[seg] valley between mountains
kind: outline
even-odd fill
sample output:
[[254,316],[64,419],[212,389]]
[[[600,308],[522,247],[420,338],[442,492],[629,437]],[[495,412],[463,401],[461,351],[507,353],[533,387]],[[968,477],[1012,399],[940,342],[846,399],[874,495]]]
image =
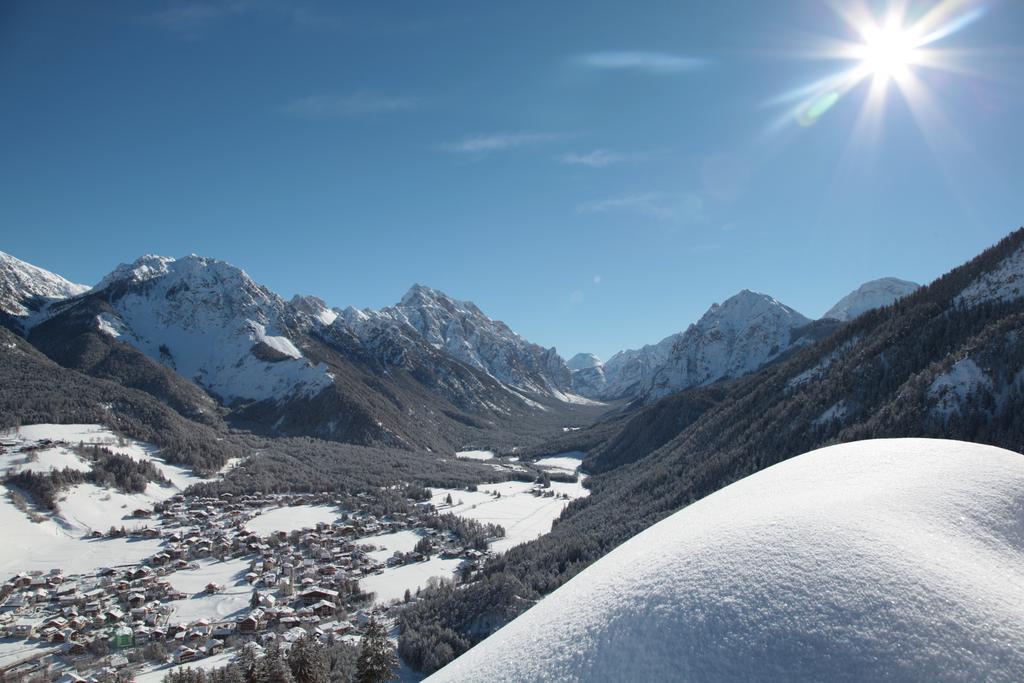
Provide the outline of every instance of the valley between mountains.
[[[17,680],[46,672],[114,680],[182,680],[190,666],[219,681],[258,659],[268,667],[315,643],[343,681],[363,643],[381,624],[398,655],[402,679],[473,680],[624,680],[636,659],[639,681],[682,667],[696,680],[741,680],[815,652],[827,663],[803,670],[804,678],[831,677],[830,660],[856,676],[898,677],[923,665],[877,633],[892,622],[899,639],[932,656],[935,680],[1015,680],[1024,636],[1020,479],[1024,460],[1024,229],[927,285],[886,277],[843,294],[821,319],[809,318],[768,294],[742,289],[668,337],[603,360],[584,352],[569,358],[526,339],[472,303],[417,283],[392,307],[358,310],[311,296],[280,297],[235,265],[204,256],[145,256],[115,267],[95,285],[80,285],[0,251],[0,530],[7,551],[0,558],[0,672]],[[911,549],[871,591],[851,597],[844,576],[865,576]],[[946,544],[957,557],[943,558],[913,541],[919,533]],[[925,618],[954,604],[964,617]],[[927,609],[916,599],[939,595]]]

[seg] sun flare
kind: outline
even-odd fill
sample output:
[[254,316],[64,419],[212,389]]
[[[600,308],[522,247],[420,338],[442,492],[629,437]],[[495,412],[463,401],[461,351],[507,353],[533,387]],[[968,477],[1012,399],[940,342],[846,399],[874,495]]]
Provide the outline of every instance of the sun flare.
[[885,104],[890,86],[899,91],[922,126],[939,115],[932,110],[937,102],[918,71],[939,70],[965,75],[969,70],[958,60],[958,51],[939,48],[933,44],[958,32],[986,13],[985,0],[936,0],[930,7],[910,17],[906,0],[890,0],[882,15],[874,14],[865,0],[835,0],[832,5],[851,35],[844,39],[827,39],[822,49],[811,52],[811,57],[845,62],[848,66],[818,80],[793,89],[771,100],[770,104],[784,105],[788,109],[771,127],[776,130],[793,121],[804,127],[813,126],[849,94],[865,82],[869,84],[864,93],[861,122],[868,123],[877,118]]
[[900,78],[906,76],[916,57],[915,52],[917,45],[911,33],[895,22],[891,22],[881,27],[871,27],[866,32],[864,44],[856,48],[853,54],[861,60],[861,67],[876,79]]

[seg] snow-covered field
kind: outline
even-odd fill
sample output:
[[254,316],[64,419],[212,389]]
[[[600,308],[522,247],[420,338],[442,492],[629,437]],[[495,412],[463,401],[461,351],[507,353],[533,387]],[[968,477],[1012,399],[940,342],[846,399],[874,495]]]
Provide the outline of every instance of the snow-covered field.
[[829,681],[834,680],[1019,681],[1024,667],[1024,456],[988,446],[939,440],[893,439],[844,444],[804,454],[736,482],[656,524],[612,551],[504,628],[436,674],[429,680],[580,681],[663,680]]
[[[491,544],[491,551],[500,552],[549,532],[553,523],[572,499],[583,497],[589,493],[579,482],[571,483],[553,482],[550,490],[557,494],[566,494],[568,498],[534,496],[531,492],[535,487],[532,483],[512,481],[493,484],[480,484],[476,493],[457,489],[432,489],[432,501],[441,513],[449,512],[464,517],[487,523],[501,524],[506,530],[505,537]],[[551,465],[565,471],[574,471],[580,461],[565,454],[541,460],[551,460]],[[454,504],[450,507],[445,502],[449,494]],[[500,493],[500,497],[495,497],[494,493]],[[572,470],[568,466],[574,463]]]
[[36,524],[13,505],[7,497],[3,495],[0,499],[0,535],[3,541],[3,550],[0,554],[0,577],[6,577],[21,571],[61,569],[67,574],[86,573],[100,567],[133,564],[158,552],[162,546],[159,539],[146,540],[112,539],[84,540],[79,530],[66,527],[51,518]]
[[571,473],[575,472],[579,469],[584,453],[575,451],[539,459],[534,463],[536,466],[547,469],[566,471]]
[[358,539],[357,544],[361,546],[376,546],[382,549],[366,553],[377,562],[384,562],[397,551],[405,553],[412,551],[422,535],[412,530],[403,530],[393,533],[389,533],[366,537]]
[[[209,482],[213,479],[199,477],[189,469],[168,463],[159,457],[159,449],[151,445],[118,436],[104,426],[95,424],[36,424],[0,432],[0,439],[18,441],[22,446],[44,439],[55,441],[65,441],[72,445],[98,445],[115,453],[127,456],[134,460],[152,462],[172,484],[174,489],[165,498],[194,484]],[[51,469],[69,467],[86,471],[90,467],[68,449],[60,445],[38,450],[38,460],[49,463]],[[236,459],[225,465],[222,472],[238,464]],[[38,465],[29,469],[41,470]],[[13,457],[9,453],[4,459]]]
[[11,666],[28,657],[35,656],[48,651],[56,651],[60,647],[37,640],[29,640],[9,638],[2,638],[0,642],[0,668]]
[[452,579],[463,561],[459,559],[443,559],[436,556],[427,561],[387,568],[381,573],[362,578],[359,583],[362,590],[376,593],[375,604],[383,603],[402,598],[406,589],[415,594],[417,587],[425,588],[432,577]]
[[318,522],[333,523],[337,521],[341,514],[337,507],[324,505],[300,505],[283,507],[264,511],[245,524],[246,528],[262,536],[266,536],[276,531],[284,531],[288,532],[305,528],[314,528]]
[[466,459],[483,461],[493,459],[494,457],[494,452],[483,450],[471,450],[467,451],[456,452],[457,459]]
[[146,525],[144,521],[124,519],[136,508],[151,508],[155,502],[165,500],[191,484],[208,480],[196,476],[189,470],[166,463],[159,458],[157,449],[149,445],[120,437],[101,425],[89,424],[36,424],[0,432],[0,440],[11,443],[0,457],[0,475],[27,469],[39,472],[68,467],[86,472],[90,466],[67,447],[56,443],[28,454],[21,450],[41,440],[64,441],[70,444],[96,444],[133,459],[151,461],[173,484],[168,488],[151,482],[143,494],[126,494],[84,483],[62,492],[58,498],[59,514],[45,515],[43,522],[33,522],[4,495],[0,496],[0,536],[4,544],[4,551],[0,553],[0,576],[28,570],[46,570],[59,567],[68,573],[85,573],[102,566],[133,564],[159,551],[160,541],[119,539],[86,540],[82,538],[91,530],[105,531],[112,526],[133,528]]
[[197,660],[186,664],[174,666],[166,666],[158,668],[148,668],[142,673],[136,673],[133,679],[134,683],[162,683],[165,677],[171,673],[190,668],[194,670],[202,670],[206,671],[225,666],[235,658],[235,651],[227,651],[206,658]]
[[[428,561],[385,568],[380,574],[376,574],[360,579],[360,585],[363,590],[376,593],[375,603],[378,604],[402,598],[407,588],[414,593],[418,587],[426,587],[430,577],[452,579],[462,561],[458,559],[445,560],[434,556]],[[405,553],[413,550],[422,535],[414,530],[405,530],[397,532],[361,538],[356,542],[361,546],[371,545],[383,548],[367,554],[377,562],[385,562],[397,551]]]
[[[174,609],[172,622],[190,623],[201,618],[220,620],[249,610],[252,588],[243,578],[245,573],[249,571],[250,564],[248,559],[234,559],[222,562],[214,560],[201,560],[197,570],[180,570],[169,575],[167,580],[173,587],[189,596],[185,599],[166,603]],[[205,594],[205,588],[209,583],[214,583],[222,587],[222,591],[212,594]]]

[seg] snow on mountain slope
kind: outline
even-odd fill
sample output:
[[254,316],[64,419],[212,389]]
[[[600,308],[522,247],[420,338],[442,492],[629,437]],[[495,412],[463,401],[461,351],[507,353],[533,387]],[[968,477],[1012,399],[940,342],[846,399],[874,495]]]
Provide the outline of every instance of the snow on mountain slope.
[[596,356],[590,353],[579,353],[567,362],[567,366],[571,372],[572,389],[577,395],[588,397],[597,397],[602,395],[606,389],[607,383],[604,372],[603,362]]
[[849,321],[870,310],[886,306],[920,288],[919,284],[891,277],[886,277],[865,283],[852,292],[841,299],[821,317],[845,321]]
[[82,293],[88,290],[88,286],[72,283],[56,274],[23,261],[0,251],[0,310],[12,316],[26,316],[41,303],[57,300],[62,300]]
[[244,271],[221,261],[192,255],[181,259],[147,255],[130,264],[123,264],[100,282],[93,291],[104,295],[115,313],[97,316],[97,328],[126,342],[227,401],[275,399],[314,395],[332,382],[325,366],[311,364],[288,336],[290,309],[280,297],[254,282]]
[[600,396],[606,398],[634,397],[642,392],[643,388],[649,384],[658,370],[665,365],[676,342],[683,333],[678,333],[665,338],[656,344],[646,345],[640,349],[620,351],[612,356],[602,368],[606,384]]
[[724,488],[647,529],[608,554],[497,633],[434,675],[430,681],[620,681],[625,680],[764,681],[860,681],[864,680],[1017,681],[1024,666],[1024,456],[993,447],[941,440],[896,439],[858,442],[817,450],[778,464]]
[[988,302],[1007,302],[1016,300],[1024,296],[1024,247],[1004,258],[995,269],[985,272],[962,291],[955,299],[953,303],[969,307]]
[[292,309],[317,321],[323,325],[330,325],[337,319],[339,312],[331,308],[321,299],[315,296],[307,295],[296,295],[289,301],[289,305]]
[[652,400],[687,388],[709,384],[723,378],[740,376],[752,372],[779,355],[790,346],[792,330],[810,323],[809,319],[770,296],[745,289],[720,304],[713,304],[702,317],[685,331],[667,337],[656,344],[617,353],[602,367],[606,385],[598,397],[610,399],[625,397]]
[[705,385],[727,377],[737,377],[753,372],[789,348],[792,329],[811,323],[809,319],[768,295],[744,290],[720,304],[714,304],[699,320],[676,339],[665,362],[642,389],[648,399],[658,398],[689,387]]
[[398,305],[379,310],[347,308],[335,324],[343,324],[363,343],[371,346],[382,337],[401,347],[414,345],[417,337],[465,365],[484,371],[504,383],[517,388],[557,397],[570,388],[571,380],[570,371],[554,349],[545,349],[524,339],[501,322],[490,319],[473,303],[454,299],[439,291],[420,285],[414,285],[403,297]]
[[591,353],[578,353],[569,360],[566,364],[571,371],[577,371],[602,367],[603,363],[597,356]]

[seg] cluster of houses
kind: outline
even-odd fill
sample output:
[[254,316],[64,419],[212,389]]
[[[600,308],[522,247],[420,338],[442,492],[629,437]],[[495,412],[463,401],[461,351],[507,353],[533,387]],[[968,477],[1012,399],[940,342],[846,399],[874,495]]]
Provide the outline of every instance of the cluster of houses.
[[[279,638],[286,644],[306,634],[326,640],[359,633],[369,618],[372,600],[359,589],[359,579],[394,565],[427,560],[424,552],[396,552],[384,562],[374,560],[361,538],[410,528],[431,539],[431,550],[447,557],[464,557],[469,567],[482,561],[485,554],[464,547],[453,533],[434,530],[428,523],[434,512],[432,505],[409,501],[409,513],[373,515],[370,495],[360,494],[352,512],[339,512],[339,520],[296,531],[277,531],[263,537],[247,528],[245,524],[269,506],[340,503],[329,495],[225,495],[215,498],[177,496],[151,510],[136,510],[131,515],[136,528],[108,532],[161,539],[160,551],[136,565],[102,569],[90,575],[65,576],[61,569],[17,574],[0,586],[0,637],[38,642],[39,646],[22,661],[6,662],[0,674],[42,671],[111,676],[155,656],[176,663],[187,663],[247,642],[261,643]],[[173,602],[193,597],[175,589],[167,577],[175,572],[197,569],[201,560],[213,561],[245,558],[250,566],[234,587],[251,585],[250,608],[227,620],[176,623]],[[216,593],[224,587],[209,583],[204,592]]]

